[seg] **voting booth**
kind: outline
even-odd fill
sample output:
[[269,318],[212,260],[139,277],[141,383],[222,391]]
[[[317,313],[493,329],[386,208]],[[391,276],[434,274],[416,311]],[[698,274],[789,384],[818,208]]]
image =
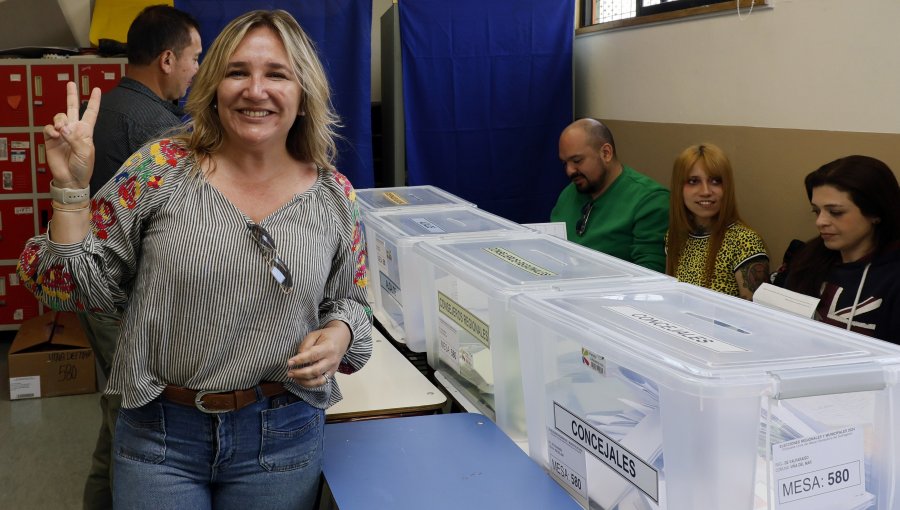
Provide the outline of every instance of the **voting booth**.
[[670,277],[558,238],[535,233],[527,234],[510,233],[483,239],[445,239],[424,241],[414,247],[421,257],[425,334],[429,364],[444,377],[481,412],[490,417],[514,440],[521,441],[525,439],[525,415],[515,321],[508,308],[509,299],[518,293],[573,288],[615,288],[630,282],[671,281]]
[[900,509],[900,391],[900,347],[687,284],[677,284],[634,286],[620,292],[572,292],[520,295],[510,300],[518,325],[530,455],[586,506],[605,510],[644,509],[813,510]]
[[366,238],[369,243],[370,278],[375,298],[373,305],[376,315],[382,318],[382,324],[396,341],[405,343],[410,350],[416,352],[425,352],[426,348],[422,302],[422,271],[412,247],[423,240],[485,236],[503,232],[530,232],[526,227],[474,207],[460,206],[449,206],[374,212],[366,218]]

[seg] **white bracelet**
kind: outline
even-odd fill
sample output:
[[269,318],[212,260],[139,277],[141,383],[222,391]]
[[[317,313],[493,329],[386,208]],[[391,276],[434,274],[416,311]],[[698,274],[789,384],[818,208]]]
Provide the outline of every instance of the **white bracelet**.
[[50,181],[50,190],[51,198],[56,201],[63,204],[75,204],[84,202],[90,199],[90,190],[89,186],[81,189],[63,188],[56,187],[53,180]]

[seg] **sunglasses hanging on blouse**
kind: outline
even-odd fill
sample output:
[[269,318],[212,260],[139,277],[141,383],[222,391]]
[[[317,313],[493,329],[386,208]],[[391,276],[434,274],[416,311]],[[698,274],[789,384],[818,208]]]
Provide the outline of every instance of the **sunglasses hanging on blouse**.
[[269,268],[270,273],[279,285],[281,289],[285,294],[290,293],[293,289],[291,272],[284,261],[278,256],[274,239],[266,229],[259,225],[252,223],[247,225],[252,238],[260,249],[262,253],[263,257]]

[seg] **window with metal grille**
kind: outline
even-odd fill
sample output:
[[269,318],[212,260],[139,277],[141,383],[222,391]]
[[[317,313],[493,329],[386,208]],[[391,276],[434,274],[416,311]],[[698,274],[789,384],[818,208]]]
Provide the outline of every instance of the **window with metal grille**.
[[755,6],[767,6],[767,0],[583,0],[581,7],[581,28],[589,27],[596,29],[611,28],[664,21],[691,16],[724,12],[730,9],[751,9]]

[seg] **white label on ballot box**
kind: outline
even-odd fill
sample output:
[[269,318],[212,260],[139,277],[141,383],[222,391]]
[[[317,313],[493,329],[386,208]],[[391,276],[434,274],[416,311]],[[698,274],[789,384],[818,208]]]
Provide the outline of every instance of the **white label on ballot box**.
[[376,236],[375,240],[376,248],[376,255],[379,265],[383,268],[387,268],[388,264],[388,260],[389,254],[387,251],[384,240],[379,238]]
[[863,435],[861,430],[855,427],[847,427],[826,433],[780,443],[773,446],[773,464],[777,509],[794,510],[817,510],[823,508],[854,508],[853,502],[865,493],[865,475]]
[[454,370],[459,372],[459,342],[457,329],[450,323],[442,318],[439,318],[438,330],[439,352],[439,358],[450,366]]
[[[662,318],[657,317],[637,309],[626,306],[608,306],[607,309],[666,333],[672,336],[705,348],[718,352],[748,352],[747,349],[735,346],[692,330],[686,327]],[[717,325],[746,333],[746,331],[717,320],[708,319]],[[700,314],[691,314],[696,317]],[[698,316],[704,319],[706,317]]]
[[571,488],[583,498],[587,499],[586,465],[584,452],[580,446],[552,429],[548,429],[548,454],[550,471],[553,476],[560,480],[562,484]]
[[398,303],[402,305],[402,300],[401,295],[400,288],[388,275],[381,271],[379,271],[379,280],[381,288],[397,301]]
[[412,218],[412,221],[416,223],[426,231],[432,234],[442,234],[447,232],[432,222],[424,218]]
[[593,456],[610,468],[629,483],[640,490],[656,502],[659,503],[659,475],[657,470],[626,448],[566,409],[554,401],[554,425],[555,429],[582,447]]

